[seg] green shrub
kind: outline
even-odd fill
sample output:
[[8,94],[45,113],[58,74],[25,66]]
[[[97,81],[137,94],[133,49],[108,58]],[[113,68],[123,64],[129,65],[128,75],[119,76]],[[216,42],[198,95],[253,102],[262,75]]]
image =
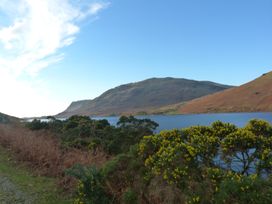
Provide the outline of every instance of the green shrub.
[[66,171],[67,174],[74,177],[79,180],[78,190],[77,197],[75,201],[75,204],[106,204],[110,203],[110,201],[109,197],[106,193],[104,187],[104,180],[102,175],[99,170],[98,170],[94,167],[86,167],[79,165],[75,165],[75,166],[67,170]]
[[123,193],[122,198],[123,203],[128,204],[137,204],[138,202],[137,194],[130,188],[125,192]]
[[46,122],[41,122],[41,120],[35,119],[34,120],[26,124],[27,127],[32,130],[38,130],[47,129],[48,127],[48,123]]
[[246,176],[241,176],[236,174],[231,176],[230,176],[223,180],[220,185],[219,189],[214,198],[216,203],[220,204],[224,203],[231,204],[270,204],[272,200],[272,182],[268,180],[265,180],[253,175],[248,177]]
[[132,116],[128,117],[124,116],[120,118],[117,126],[111,126],[107,120],[93,120],[86,116],[75,116],[77,115],[71,117],[66,120],[58,120],[53,117],[48,117],[49,122],[42,122],[39,120],[35,120],[25,125],[32,130],[46,129],[53,132],[61,140],[61,144],[66,148],[73,147],[71,148],[87,149],[91,149],[95,152],[98,147],[102,147],[103,150],[109,154],[117,155],[118,154],[128,152],[131,146],[136,144],[144,137],[142,136],[153,134],[153,132],[156,128],[159,125],[153,121],[149,119],[138,119]]

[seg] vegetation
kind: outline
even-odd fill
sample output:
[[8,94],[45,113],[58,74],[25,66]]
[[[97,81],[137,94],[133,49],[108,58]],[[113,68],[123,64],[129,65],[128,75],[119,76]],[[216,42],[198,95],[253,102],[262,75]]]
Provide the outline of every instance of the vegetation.
[[[14,163],[14,159],[10,153],[4,149],[0,147],[0,178],[1,182],[0,193],[0,203],[15,203],[20,199],[19,203],[31,203],[50,204],[54,203],[63,204],[67,204],[72,203],[72,198],[64,198],[68,196],[64,196],[63,192],[60,191],[56,185],[55,180],[56,179],[38,176],[34,176],[23,166],[18,166],[18,164]],[[8,196],[5,197],[5,193],[9,195],[12,194],[13,192],[12,199]],[[9,182],[3,182],[3,178],[8,179]],[[10,192],[5,192],[6,190]],[[23,198],[25,202],[22,201]]]
[[25,124],[32,130],[41,130],[45,129],[55,133],[62,143],[63,147],[83,149],[91,149],[94,154],[101,148],[109,154],[116,154],[123,153],[128,151],[130,146],[135,144],[139,142],[143,137],[143,136],[153,134],[153,131],[157,128],[158,124],[148,119],[138,119],[132,116],[128,117],[122,116],[119,120],[116,127],[109,124],[107,120],[93,120],[86,116],[73,116],[68,119],[63,121],[50,117],[48,122],[42,122],[39,120],[34,120],[30,123]]
[[66,171],[68,175],[70,175],[78,179],[79,181],[78,190],[77,195],[78,197],[75,201],[76,204],[82,204],[80,203],[89,204],[105,204],[110,203],[110,201],[104,189],[103,177],[102,176],[101,172],[95,167],[84,167],[80,165],[75,165],[75,166],[71,168]]
[[65,174],[65,170],[76,164],[86,165],[87,166],[91,164],[95,165],[99,167],[110,158],[108,155],[100,151],[94,155],[89,151],[81,149],[67,148],[62,148],[59,139],[50,130],[41,130],[31,131],[27,129],[20,124],[16,123],[16,124],[10,123],[12,124],[0,124],[0,142],[1,146],[9,150],[14,155],[13,160],[28,167],[33,175],[44,176],[51,179],[55,182],[59,189],[63,189],[67,192],[74,192],[76,180],[66,175]]
[[53,118],[46,124],[36,120],[26,125],[35,132],[46,131],[53,133],[55,140],[60,141],[63,152],[72,149],[85,150],[94,155],[101,151],[106,152],[111,159],[101,165],[88,165],[83,163],[68,167],[66,174],[79,180],[75,203],[91,204],[100,203],[236,203],[260,203],[265,204],[271,202],[272,196],[272,127],[270,123],[260,120],[251,120],[243,129],[231,124],[218,121],[209,126],[195,126],[178,130],[163,131],[157,134],[153,134],[158,124],[150,120],[131,117],[121,117],[116,127],[112,126],[105,120],[96,121],[84,116],[74,116],[64,121],[60,121]]
[[[264,121],[256,120],[251,120],[245,128],[238,128],[230,124],[220,122],[216,122],[210,127],[197,126],[180,130],[166,131],[156,135],[144,137],[139,146],[139,153],[152,176],[161,176],[169,185],[173,185],[185,192],[188,202],[213,203],[256,203],[257,197],[261,203],[268,203],[271,196],[272,184],[270,178],[272,163],[272,128],[270,124]],[[265,184],[266,188],[256,188],[261,183]],[[239,193],[238,189],[252,194]]]

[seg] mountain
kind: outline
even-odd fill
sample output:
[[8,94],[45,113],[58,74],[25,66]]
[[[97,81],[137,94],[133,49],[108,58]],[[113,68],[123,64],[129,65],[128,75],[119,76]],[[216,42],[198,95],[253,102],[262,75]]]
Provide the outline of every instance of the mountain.
[[181,102],[189,101],[196,98],[210,94],[230,88],[231,86],[224,85],[206,81],[199,81],[183,79],[173,78],[153,78],[138,82],[122,85],[107,91],[100,96],[92,100],[86,100],[73,102],[65,111],[57,115],[57,117],[68,117],[74,115],[117,115],[129,113],[140,114],[164,106]]
[[19,119],[12,116],[7,115],[2,113],[0,113],[0,124],[5,124],[13,122],[19,122]]
[[254,80],[241,86],[232,88],[221,92],[206,96],[196,99],[184,104],[178,104],[168,108],[176,109],[175,110],[176,113],[184,114],[191,113],[198,113],[235,112],[272,112],[272,72],[269,72]]

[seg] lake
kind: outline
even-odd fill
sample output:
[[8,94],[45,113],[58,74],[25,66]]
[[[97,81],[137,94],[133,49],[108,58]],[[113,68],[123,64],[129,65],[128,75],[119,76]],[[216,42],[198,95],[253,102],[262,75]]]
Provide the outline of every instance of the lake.
[[[243,127],[249,120],[254,119],[262,119],[268,121],[272,124],[272,113],[220,113],[216,114],[202,114],[180,115],[155,115],[135,116],[140,119],[144,118],[148,118],[158,123],[160,125],[159,126],[156,131],[157,132],[164,130],[187,127],[197,125],[209,125],[214,122],[219,120],[223,122],[226,122],[234,124],[238,126],[239,127]],[[116,125],[119,119],[119,117],[91,117],[94,119],[107,119],[111,125]]]

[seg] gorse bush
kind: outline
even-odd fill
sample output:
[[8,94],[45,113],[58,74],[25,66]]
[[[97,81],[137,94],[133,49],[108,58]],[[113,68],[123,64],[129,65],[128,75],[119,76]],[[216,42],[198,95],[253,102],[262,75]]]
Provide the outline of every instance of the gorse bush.
[[[238,128],[235,126],[227,123],[217,122],[213,123],[210,127],[198,126],[187,128],[181,130],[163,131],[158,134],[144,137],[139,144],[139,155],[143,160],[146,167],[153,176],[153,177],[160,176],[171,185],[174,185],[181,189],[188,192],[189,197],[187,202],[200,202],[205,203],[207,200],[214,201],[214,195],[217,195],[218,203],[225,201],[225,203],[252,203],[258,196],[262,197],[263,204],[268,202],[263,198],[270,196],[270,190],[264,190],[264,188],[253,188],[255,184],[263,183],[270,184],[265,186],[272,188],[271,182],[267,179],[271,173],[272,161],[272,132],[271,125],[265,121],[257,120],[251,120],[245,128]],[[232,190],[236,189],[237,198],[231,202]],[[251,183],[251,187],[247,188],[243,187],[244,183]],[[237,188],[244,188],[244,194],[239,192]],[[241,196],[251,192],[251,197]],[[200,189],[204,182],[207,189]],[[210,198],[204,199],[205,195],[210,195]],[[254,174],[257,180],[251,179]],[[199,200],[195,198],[199,195],[201,195]],[[234,179],[239,177],[239,182]],[[210,193],[205,191],[209,189]],[[197,192],[196,194],[191,192]]]
[[225,178],[220,184],[217,192],[214,197],[214,203],[219,204],[223,203],[231,204],[229,203],[246,204],[270,204],[272,200],[272,186],[270,180],[265,180],[260,178],[255,175],[247,176],[235,175],[235,174]]

